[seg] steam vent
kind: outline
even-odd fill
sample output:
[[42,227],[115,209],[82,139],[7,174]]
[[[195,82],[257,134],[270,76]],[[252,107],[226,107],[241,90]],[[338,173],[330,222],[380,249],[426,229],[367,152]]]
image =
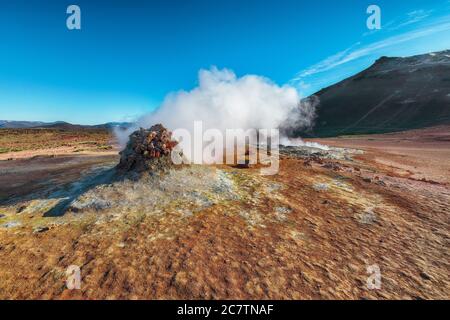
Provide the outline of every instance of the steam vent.
[[129,141],[125,149],[120,152],[121,157],[120,162],[117,168],[122,171],[131,172],[129,171],[140,172],[148,171],[153,172],[166,170],[173,166],[171,158],[171,152],[178,143],[172,139],[172,133],[161,124],[157,124],[148,129],[141,128],[130,135]]

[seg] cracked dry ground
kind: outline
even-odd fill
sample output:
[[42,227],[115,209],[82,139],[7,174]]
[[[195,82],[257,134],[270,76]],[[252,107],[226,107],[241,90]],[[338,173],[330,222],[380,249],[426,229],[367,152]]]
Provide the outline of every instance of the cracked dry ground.
[[[450,298],[448,206],[450,202],[449,185],[409,179],[365,160],[345,161],[329,170],[321,164],[305,165],[303,160],[284,158],[277,176],[261,177],[258,169],[237,169],[230,167],[191,167],[174,171],[161,181],[121,182],[93,187],[78,198],[74,210],[60,217],[42,217],[42,213],[55,203],[37,198],[0,207],[5,216],[0,222],[17,221],[18,226],[0,229],[0,298],[116,299],[351,299]],[[81,290],[67,290],[65,270],[71,265],[81,266]],[[381,290],[367,289],[367,267],[376,264],[381,269]],[[38,226],[47,226],[49,230],[42,232],[32,232]],[[101,199],[102,207],[95,207],[93,199]]]

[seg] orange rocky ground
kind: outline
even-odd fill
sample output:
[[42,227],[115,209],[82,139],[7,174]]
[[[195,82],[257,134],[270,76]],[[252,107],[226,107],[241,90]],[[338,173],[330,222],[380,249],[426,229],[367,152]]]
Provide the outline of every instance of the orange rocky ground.
[[[393,142],[367,139],[388,139],[389,135],[346,139],[334,139],[320,142],[364,149],[364,153],[335,150],[332,156],[303,157],[290,150],[283,150],[279,175],[260,177],[258,168],[240,169],[227,166],[193,166],[173,170],[161,179],[149,177],[136,181],[108,180],[118,156],[72,156],[0,162],[1,182],[0,190],[4,197],[0,199],[0,236],[0,298],[77,299],[313,299],[450,299],[449,262],[449,174],[442,163],[450,149],[448,140],[433,141],[432,146],[398,138]],[[65,271],[69,265],[81,266],[81,290],[67,290]],[[381,289],[369,289],[367,267],[377,265],[381,272]],[[436,160],[425,166],[415,149],[436,151],[423,153]],[[25,181],[28,176],[35,177],[25,189],[18,187],[12,192],[14,181]]]
[[356,137],[349,136],[327,139],[320,139],[320,142],[332,146],[339,146],[364,149],[365,151],[364,161],[374,162],[379,166],[383,166],[385,170],[392,170],[406,177],[417,179],[427,179],[438,182],[448,184],[450,183],[450,126],[440,126],[431,128],[379,135],[356,136]]
[[0,128],[0,160],[10,160],[30,158],[36,156],[50,156],[65,155],[73,153],[80,154],[85,154],[109,152],[113,150],[111,133],[104,129],[91,129],[65,130],[50,128],[36,128],[10,129]]

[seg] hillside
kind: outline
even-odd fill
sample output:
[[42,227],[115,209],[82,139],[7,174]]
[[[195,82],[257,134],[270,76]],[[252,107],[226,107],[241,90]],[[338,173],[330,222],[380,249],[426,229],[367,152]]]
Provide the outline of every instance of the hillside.
[[71,130],[96,129],[111,129],[115,127],[126,128],[130,127],[132,124],[128,122],[110,122],[102,124],[94,125],[84,125],[72,124],[67,122],[61,121],[52,122],[32,121],[22,121],[0,120],[0,128],[11,129],[36,128],[45,128],[63,130]]
[[377,133],[400,131],[450,123],[450,50],[446,51],[402,58],[381,57],[369,68],[351,77],[314,94],[319,98],[320,102],[317,108],[317,116],[314,128],[309,134],[313,136],[332,136],[348,134]]
[[0,120],[0,128],[16,129],[36,127],[49,124],[44,122],[38,121],[16,121],[4,120]]

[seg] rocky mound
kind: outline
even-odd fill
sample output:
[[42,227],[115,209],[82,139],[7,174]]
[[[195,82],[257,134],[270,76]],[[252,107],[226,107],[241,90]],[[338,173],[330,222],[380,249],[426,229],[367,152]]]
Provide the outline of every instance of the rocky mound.
[[173,166],[173,163],[171,159],[171,153],[177,142],[172,139],[172,133],[161,124],[157,124],[148,129],[141,128],[130,135],[129,141],[125,149],[120,152],[121,157],[119,165],[117,167],[118,170],[128,172],[138,172],[136,173],[147,171],[153,172],[166,170]]

